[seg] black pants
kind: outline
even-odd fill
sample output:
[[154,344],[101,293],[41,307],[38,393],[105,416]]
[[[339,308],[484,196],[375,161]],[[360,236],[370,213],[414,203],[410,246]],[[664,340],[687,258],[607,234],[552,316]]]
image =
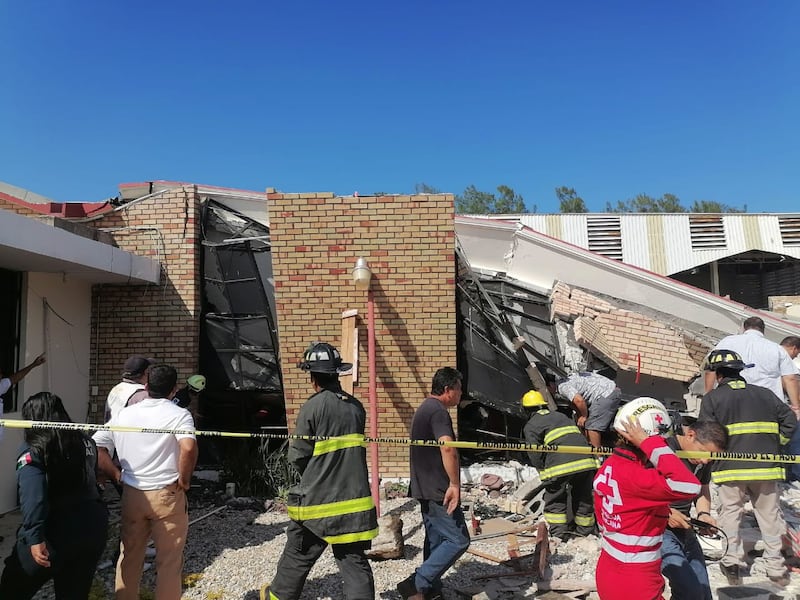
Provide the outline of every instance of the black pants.
[[[50,580],[54,580],[55,594],[56,600],[86,600],[90,590],[97,564],[106,544],[108,516],[104,506],[100,505],[88,514],[77,514],[73,516],[73,523],[68,525],[64,531],[59,531],[56,527],[48,528],[48,548],[50,555],[51,568],[44,568],[33,562],[29,547],[20,542],[16,544],[11,554],[5,561],[5,568],[0,579],[0,597],[4,600],[30,600],[42,586]],[[79,533],[75,531],[77,522],[83,525]]]
[[[291,521],[287,529],[287,541],[282,555],[277,566],[277,573],[270,586],[270,599],[287,600],[298,600],[310,570],[326,548],[328,544],[297,522]],[[371,567],[364,553],[370,546],[370,542],[356,542],[347,544],[333,544],[332,550],[342,576],[344,595],[347,600],[374,600],[374,581]]]
[[[593,509],[593,497],[592,484],[595,471],[591,470],[550,480],[546,486],[543,499],[545,504],[544,515],[549,527],[550,536],[561,537],[573,528],[576,534],[583,536],[595,533],[595,521]],[[568,510],[568,501],[571,494],[571,504]]]

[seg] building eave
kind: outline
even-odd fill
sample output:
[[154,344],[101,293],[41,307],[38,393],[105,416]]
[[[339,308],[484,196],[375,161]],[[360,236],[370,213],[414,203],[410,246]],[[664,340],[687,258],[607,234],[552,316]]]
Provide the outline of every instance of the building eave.
[[8,211],[0,210],[0,268],[21,271],[61,273],[95,283],[129,283],[133,284],[158,283],[160,279],[160,263],[156,260],[136,255],[109,244],[70,231],[76,226],[54,218],[50,224]]

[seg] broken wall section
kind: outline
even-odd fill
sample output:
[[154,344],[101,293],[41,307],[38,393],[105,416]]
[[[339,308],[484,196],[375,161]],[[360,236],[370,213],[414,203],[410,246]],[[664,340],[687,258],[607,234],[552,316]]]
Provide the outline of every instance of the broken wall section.
[[701,325],[692,326],[691,322],[660,314],[646,307],[634,310],[630,303],[620,306],[598,294],[557,281],[551,293],[552,318],[558,323],[564,337],[571,339],[583,350],[581,360],[573,345],[572,351],[564,350],[572,371],[596,368],[591,359],[596,358],[617,371],[617,381],[624,394],[632,396],[649,395],[664,401],[668,408],[685,408],[684,396],[689,383],[702,372],[702,362],[716,341],[723,336],[722,331],[716,339]]

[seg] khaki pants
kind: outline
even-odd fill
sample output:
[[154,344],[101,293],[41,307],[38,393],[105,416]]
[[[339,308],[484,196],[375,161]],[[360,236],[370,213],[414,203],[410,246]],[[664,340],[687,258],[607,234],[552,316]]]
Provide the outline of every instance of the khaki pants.
[[782,546],[782,537],[786,532],[786,525],[780,508],[777,481],[755,481],[751,482],[724,483],[718,486],[720,506],[718,513],[718,525],[728,537],[728,552],[721,558],[721,563],[726,566],[744,566],[744,551],[739,531],[742,516],[744,511],[743,507],[746,497],[750,498],[762,537],[765,548],[763,555],[768,575],[777,576],[784,574],[786,570],[781,552]]
[[117,565],[115,590],[117,600],[138,600],[140,584],[147,542],[152,537],[156,550],[155,566],[156,570],[155,600],[179,600],[181,596],[183,554],[188,528],[188,510],[185,492],[176,483],[158,490],[144,491],[126,485],[122,494],[121,511],[121,554]]

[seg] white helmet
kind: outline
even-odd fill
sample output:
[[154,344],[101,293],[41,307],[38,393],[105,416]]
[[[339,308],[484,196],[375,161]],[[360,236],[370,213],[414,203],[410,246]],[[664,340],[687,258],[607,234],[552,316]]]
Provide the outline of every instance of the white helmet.
[[633,417],[637,419],[642,427],[647,433],[650,436],[667,434],[670,430],[671,426],[671,419],[664,405],[659,401],[650,397],[639,397],[623,405],[618,411],[614,420],[613,426],[615,430],[620,431],[627,422],[629,418]]

